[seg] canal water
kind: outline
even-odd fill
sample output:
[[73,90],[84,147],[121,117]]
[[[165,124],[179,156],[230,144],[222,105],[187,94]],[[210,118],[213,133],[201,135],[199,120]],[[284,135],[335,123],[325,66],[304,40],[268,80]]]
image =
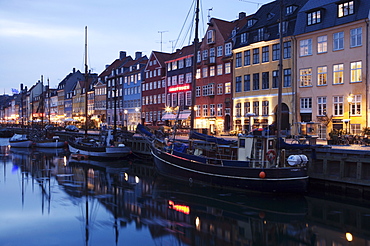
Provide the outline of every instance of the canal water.
[[65,150],[27,149],[9,149],[7,139],[0,139],[1,150],[0,173],[0,245],[12,246],[25,245],[31,246],[56,245],[220,245],[315,245],[323,246],[338,245],[370,245],[370,202],[310,193],[303,196],[266,196],[244,193],[240,193],[204,187],[195,187],[167,180],[155,174],[150,161],[135,159],[123,161],[105,162],[76,160],[69,157]]

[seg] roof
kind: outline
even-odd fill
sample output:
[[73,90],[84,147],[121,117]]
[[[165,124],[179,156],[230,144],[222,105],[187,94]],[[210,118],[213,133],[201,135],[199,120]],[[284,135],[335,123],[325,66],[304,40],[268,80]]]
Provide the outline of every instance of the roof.
[[[309,0],[301,9],[298,14],[297,21],[297,26],[296,24],[294,35],[297,35],[324,29],[349,23],[363,19],[367,19],[369,15],[370,4],[370,0],[354,0],[354,14],[349,15],[342,17],[338,17],[338,0]],[[317,10],[321,10],[321,22],[313,25],[307,25],[307,13]]]
[[[279,39],[279,24],[280,20],[281,4],[283,3],[284,5],[282,10],[283,14],[283,20],[286,24],[286,29],[283,35],[286,36],[292,36],[294,33],[296,22],[296,18],[299,11],[309,0],[277,0],[272,2],[262,5],[255,14],[248,16],[246,21],[246,25],[238,31],[236,42],[234,48],[242,47],[250,44],[262,41],[267,41],[272,40]],[[242,33],[247,33],[247,43],[240,43],[240,37]],[[286,8],[291,6],[294,10],[290,13],[287,13]],[[259,31],[263,28],[263,36],[259,35]],[[248,25],[249,20],[254,21],[253,25]]]

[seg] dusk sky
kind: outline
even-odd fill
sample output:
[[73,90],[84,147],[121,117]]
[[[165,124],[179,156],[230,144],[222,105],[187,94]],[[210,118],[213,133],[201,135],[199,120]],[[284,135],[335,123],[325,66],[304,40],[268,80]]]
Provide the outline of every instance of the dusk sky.
[[[162,52],[172,52],[172,48],[180,48],[191,43],[194,31],[190,28],[193,21],[194,0],[137,0],[133,1],[121,0],[91,1],[81,0],[0,0],[0,93],[12,94],[12,88],[19,90],[20,83],[30,87],[43,77],[45,83],[49,79],[51,88],[56,88],[59,82],[75,68],[83,72],[84,68],[85,26],[88,26],[88,65],[92,72],[101,73],[106,65],[112,63],[119,55],[119,51],[125,51],[134,58],[136,51],[141,51],[145,55],[149,56],[152,50],[161,51],[161,34],[162,36]],[[229,21],[237,19],[239,12],[246,12],[247,15],[256,12],[261,5],[272,0],[201,0],[200,38],[204,36],[209,13],[213,17]]]

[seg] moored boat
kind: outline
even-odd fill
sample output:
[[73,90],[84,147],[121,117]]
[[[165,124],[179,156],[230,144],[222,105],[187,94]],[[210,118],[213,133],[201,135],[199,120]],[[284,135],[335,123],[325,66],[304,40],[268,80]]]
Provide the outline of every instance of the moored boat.
[[16,148],[28,148],[32,147],[32,140],[29,139],[27,135],[19,134],[15,134],[9,139],[9,143],[11,147]]
[[60,141],[60,140],[59,136],[53,136],[53,138],[49,139],[44,139],[38,140],[33,142],[34,147],[41,148],[62,148],[67,146],[65,145],[67,145],[65,141]]

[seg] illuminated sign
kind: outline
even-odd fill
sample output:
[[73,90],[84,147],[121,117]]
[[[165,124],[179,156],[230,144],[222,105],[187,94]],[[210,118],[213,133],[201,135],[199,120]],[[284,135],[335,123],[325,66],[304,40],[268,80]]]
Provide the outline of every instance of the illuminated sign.
[[185,91],[190,89],[190,85],[188,84],[184,85],[174,86],[169,88],[169,92],[172,92]]
[[190,212],[190,207],[188,206],[175,204],[173,201],[170,200],[168,201],[169,205],[170,208],[179,212],[181,212],[185,214],[189,214]]

